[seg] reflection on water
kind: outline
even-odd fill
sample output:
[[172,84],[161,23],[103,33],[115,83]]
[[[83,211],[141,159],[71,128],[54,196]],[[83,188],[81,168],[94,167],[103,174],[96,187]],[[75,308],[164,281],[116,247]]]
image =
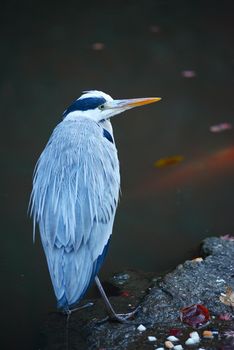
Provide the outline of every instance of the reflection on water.
[[[56,7],[49,4],[45,8],[35,3],[33,7],[25,1],[18,3],[9,0],[2,11],[1,65],[4,69],[0,90],[1,108],[4,130],[1,140],[3,186],[1,191],[2,223],[0,270],[4,281],[1,288],[2,304],[2,328],[8,348],[14,348],[13,343],[29,349],[35,348],[40,327],[48,311],[53,310],[55,302],[43,253],[39,241],[32,245],[32,226],[26,215],[33,167],[53,128],[59,121],[66,106],[85,89],[96,88],[105,91],[117,98],[157,95],[164,97],[160,104],[143,109],[134,110],[112,119],[121,163],[122,185],[122,195],[116,219],[110,251],[102,271],[103,277],[126,267],[155,271],[163,271],[191,256],[201,240],[208,235],[234,233],[233,206],[234,145],[232,129],[221,132],[211,132],[209,127],[234,122],[233,105],[233,18],[230,1],[224,1],[222,8],[214,0],[210,6],[191,5],[184,1],[174,4],[168,1],[130,1],[110,3],[103,0],[91,5],[72,1],[70,7],[57,3]],[[184,161],[158,169],[154,165],[156,160],[182,154]]]

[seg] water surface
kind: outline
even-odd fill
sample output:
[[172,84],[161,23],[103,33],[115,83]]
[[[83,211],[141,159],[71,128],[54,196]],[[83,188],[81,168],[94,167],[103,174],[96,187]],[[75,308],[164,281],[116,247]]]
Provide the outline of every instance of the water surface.
[[[5,2],[1,15],[1,54],[0,58],[2,70],[0,92],[2,123],[2,178],[1,203],[2,223],[0,267],[1,271],[2,331],[9,349],[18,348],[35,349],[40,328],[49,311],[54,309],[55,301],[39,239],[32,245],[32,226],[27,217],[27,208],[34,165],[54,127],[61,119],[62,113],[66,106],[84,90],[94,88],[102,90],[117,98],[125,98],[149,96],[160,96],[164,99],[159,103],[130,111],[113,119],[113,125],[121,164],[122,194],[116,218],[110,250],[102,272],[103,278],[126,267],[148,271],[162,272],[191,257],[202,239],[208,236],[233,233],[234,143],[233,130],[215,134],[209,131],[209,127],[223,122],[234,123],[233,96],[234,81],[233,14],[231,1],[196,2],[159,0],[110,2],[102,0],[97,2],[42,3],[38,1]],[[174,155],[184,155],[184,162],[160,169],[154,167],[155,160]],[[184,77],[182,71],[193,71],[195,76],[190,78]],[[94,43],[104,43],[102,50],[93,50],[99,46]]]

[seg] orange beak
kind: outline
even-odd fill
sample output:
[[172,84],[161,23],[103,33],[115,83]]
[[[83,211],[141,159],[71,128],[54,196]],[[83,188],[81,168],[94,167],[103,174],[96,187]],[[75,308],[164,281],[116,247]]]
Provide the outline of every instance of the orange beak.
[[161,98],[159,97],[151,97],[147,98],[136,98],[132,99],[114,100],[112,101],[107,103],[107,108],[114,109],[122,109],[126,110],[132,108],[140,106],[157,102],[161,100]]

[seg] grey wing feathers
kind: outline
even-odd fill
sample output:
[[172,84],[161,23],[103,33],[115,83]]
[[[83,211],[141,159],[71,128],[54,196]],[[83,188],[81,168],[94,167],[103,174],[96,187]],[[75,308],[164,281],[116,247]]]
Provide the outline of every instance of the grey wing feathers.
[[57,299],[62,306],[73,304],[79,300],[89,285],[93,272],[93,266],[98,258],[102,254],[111,234],[118,199],[120,182],[119,173],[119,165],[115,146],[103,137],[101,127],[95,122],[80,118],[80,122],[64,121],[56,127],[49,141],[38,162],[35,173],[31,198],[31,213],[34,219],[34,224],[38,223],[52,281]]

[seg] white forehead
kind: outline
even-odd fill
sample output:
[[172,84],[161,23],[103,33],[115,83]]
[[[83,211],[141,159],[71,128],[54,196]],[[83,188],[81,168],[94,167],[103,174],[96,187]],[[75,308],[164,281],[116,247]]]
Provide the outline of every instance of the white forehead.
[[106,99],[106,101],[111,101],[114,99],[111,96],[101,91],[95,90],[92,90],[88,91],[84,91],[82,95],[79,97],[79,101],[81,99],[93,97],[99,98],[102,97]]

